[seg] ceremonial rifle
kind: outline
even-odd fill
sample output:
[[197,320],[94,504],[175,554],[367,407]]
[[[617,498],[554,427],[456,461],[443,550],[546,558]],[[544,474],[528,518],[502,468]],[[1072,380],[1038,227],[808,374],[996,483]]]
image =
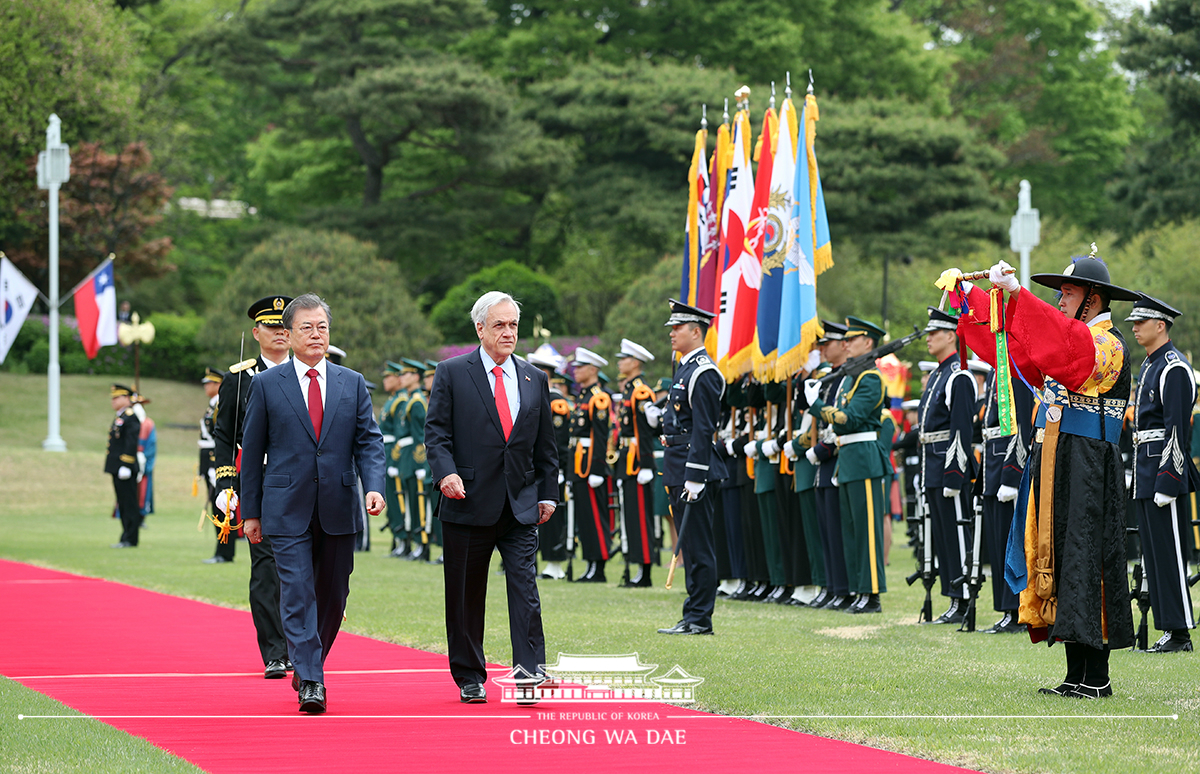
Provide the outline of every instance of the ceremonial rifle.
[[976,604],[983,580],[980,559],[983,508],[982,503],[982,497],[976,495],[974,499],[973,518],[957,520],[960,525],[972,525],[973,535],[971,554],[967,557],[967,573],[963,576],[954,580],[953,585],[967,584],[968,589],[968,596],[967,607],[963,622],[958,631],[971,632],[975,630],[976,618]]
[[840,366],[819,379],[822,384],[826,384],[843,376],[853,378],[866,371],[875,367],[876,360],[898,351],[909,344],[926,335],[926,331],[915,326],[912,333],[884,344],[867,353],[849,359]]
[[922,580],[925,592],[925,598],[919,616],[918,623],[932,621],[932,589],[935,582],[935,576],[933,570],[933,557],[931,537],[931,516],[922,482],[918,481],[917,491],[917,517],[920,527],[920,538],[922,557],[918,571],[906,578],[907,585],[911,586],[918,578]]
[[[1139,562],[1134,565],[1132,572],[1132,578],[1133,586],[1130,593],[1136,600],[1140,615],[1140,619],[1135,638],[1135,649],[1143,651],[1148,650],[1148,614],[1150,607],[1149,589],[1144,564],[1144,552],[1142,552]],[[1126,527],[1126,534],[1139,534],[1138,527]]]

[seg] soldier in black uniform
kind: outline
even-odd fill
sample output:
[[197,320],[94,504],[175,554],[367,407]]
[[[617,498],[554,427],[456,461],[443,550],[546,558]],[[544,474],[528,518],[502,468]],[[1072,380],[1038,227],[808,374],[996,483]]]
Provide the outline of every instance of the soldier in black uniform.
[[[216,491],[216,469],[215,442],[212,436],[220,386],[224,372],[208,367],[201,382],[209,401],[202,422],[199,443],[199,476],[204,480],[207,494],[206,506],[210,513],[216,513],[215,503]],[[236,542],[236,534],[227,535],[227,541],[223,543],[219,539],[221,528],[214,525],[218,538],[213,556],[202,561],[207,564],[215,564],[232,562],[235,556]]]
[[137,547],[141,518],[138,502],[138,474],[139,470],[137,457],[140,422],[132,406],[133,391],[125,385],[113,384],[111,390],[111,404],[116,415],[110,429],[104,471],[112,475],[122,529],[119,541],[111,546],[115,548]]
[[[550,519],[538,527],[538,539],[540,551],[545,564],[538,578],[556,580],[566,578],[565,564],[569,553],[567,525],[567,489],[564,475],[560,467],[560,473],[558,506]],[[556,446],[560,461],[567,459],[570,435],[569,420],[571,409],[564,387],[564,381],[557,371],[558,363],[550,357],[535,352],[527,355],[526,360],[546,373],[549,380],[550,404]]]
[[962,369],[958,353],[957,320],[934,307],[928,307],[927,348],[939,364],[930,376],[918,410],[921,427],[921,485],[925,490],[931,517],[932,544],[939,568],[942,595],[950,598],[950,605],[943,615],[927,623],[938,624],[961,623],[966,615],[967,584],[953,586],[953,580],[966,576],[965,557],[968,545],[972,544],[970,529],[963,523],[972,512],[971,501],[974,458],[971,449],[976,398],[976,381],[968,369]]
[[575,523],[580,542],[582,558],[588,562],[587,571],[574,582],[606,582],[605,565],[612,552],[609,529],[607,478],[609,474],[606,458],[610,424],[611,397],[601,386],[598,377],[600,367],[608,364],[608,360],[580,346],[575,352],[572,362],[579,387],[575,406],[570,418],[571,449],[568,458],[571,497],[574,502]]
[[661,409],[654,406],[655,394],[642,373],[644,364],[653,360],[654,356],[644,347],[628,339],[623,339],[617,357],[623,388],[618,414],[620,448],[615,474],[621,485],[623,505],[622,515],[624,539],[623,551],[630,574],[621,587],[650,587],[654,548],[654,496],[655,468],[652,439],[656,435],[648,416],[661,416]]
[[1126,321],[1132,321],[1135,340],[1146,349],[1147,355],[1141,369],[1136,395],[1135,468],[1131,493],[1136,509],[1155,628],[1166,632],[1149,651],[1155,653],[1188,652],[1194,650],[1189,631],[1195,623],[1187,581],[1187,567],[1191,512],[1189,493],[1196,490],[1200,477],[1191,458],[1191,410],[1196,398],[1196,384],[1193,369],[1170,340],[1170,329],[1180,312],[1165,303],[1143,294]]
[[713,314],[671,299],[671,316],[665,325],[670,327],[672,348],[680,357],[662,420],[664,454],[664,481],[670,492],[672,513],[679,521],[678,528],[688,595],[683,607],[683,617],[675,626],[657,630],[664,634],[704,635],[713,633],[712,618],[718,583],[713,537],[714,500],[719,493],[710,484],[725,478],[724,464],[716,451],[714,441],[725,380],[704,348],[705,336]]
[[[257,374],[288,361],[289,336],[282,323],[282,310],[292,299],[286,296],[276,295],[262,298],[249,307],[247,314],[255,323],[251,333],[261,349],[259,356],[234,364],[223,379],[219,394],[213,434],[215,443],[217,507],[221,512],[238,511],[237,500],[239,491],[240,449],[245,412],[252,379]],[[251,559],[249,599],[259,647],[265,668],[264,676],[269,679],[284,678],[291,667],[280,615],[280,591],[273,550],[269,538],[264,534],[260,542],[249,544]]]

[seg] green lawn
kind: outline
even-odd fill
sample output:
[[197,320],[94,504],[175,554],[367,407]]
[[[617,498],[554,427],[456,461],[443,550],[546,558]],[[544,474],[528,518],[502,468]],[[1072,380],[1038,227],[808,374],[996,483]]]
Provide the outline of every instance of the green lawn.
[[[699,708],[727,714],[781,716],[896,716],[860,718],[769,718],[770,723],[992,772],[1175,772],[1200,770],[1196,733],[1200,696],[1200,664],[1194,655],[1150,656],[1119,652],[1111,658],[1115,697],[1090,703],[1036,695],[1036,687],[1058,684],[1063,672],[1062,650],[1030,645],[1026,636],[989,636],[914,625],[922,591],[902,583],[913,563],[902,549],[896,549],[889,572],[884,614],[863,620],[838,613],[718,601],[715,637],[663,637],[654,629],[678,621],[683,584],[679,577],[673,591],[662,589],[665,570],[656,570],[656,588],[634,591],[557,582],[542,584],[548,653],[639,653],[646,662],[680,666],[706,680],[698,690]],[[76,376],[63,379],[63,433],[70,451],[52,455],[39,450],[45,434],[45,378],[0,375],[0,557],[106,578],[244,610],[248,566],[243,549],[234,565],[210,566],[199,563],[212,552],[213,530],[197,526],[202,501],[191,496],[196,431],[169,427],[199,421],[205,402],[199,387],[147,380],[142,389],[156,401],[149,408],[161,428],[156,483],[157,508],[137,550],[110,551],[120,529],[111,518],[112,487],[101,471],[103,445],[110,416],[105,378]],[[445,653],[441,574],[438,568],[389,559],[379,550],[357,557],[346,627],[351,632]],[[41,738],[14,718],[53,702],[10,682],[0,681],[0,770],[38,771],[81,770],[125,735],[91,722],[67,743]],[[508,663],[506,613],[501,578],[493,576],[486,647],[489,660]],[[126,769],[176,770],[179,761],[137,740],[118,746]],[[1179,720],[1129,718],[1176,714]]]

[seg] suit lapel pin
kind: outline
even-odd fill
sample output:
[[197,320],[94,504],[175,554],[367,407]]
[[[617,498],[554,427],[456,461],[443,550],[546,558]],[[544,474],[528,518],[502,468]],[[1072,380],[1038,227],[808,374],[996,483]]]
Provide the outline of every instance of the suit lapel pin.
[[531,381],[530,377],[526,375],[525,378],[526,381]]

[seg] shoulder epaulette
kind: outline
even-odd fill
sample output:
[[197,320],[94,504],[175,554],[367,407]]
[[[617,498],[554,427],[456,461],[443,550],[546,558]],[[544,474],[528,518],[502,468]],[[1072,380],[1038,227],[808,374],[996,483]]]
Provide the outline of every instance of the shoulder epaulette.
[[233,365],[228,369],[229,373],[238,373],[247,369],[255,365],[257,360],[252,358],[240,362]]
[[696,357],[696,361],[698,364],[702,364],[706,363],[711,362],[709,358],[705,355],[700,355]]
[[124,416],[128,416],[135,415],[136,413],[132,407],[129,407],[124,410],[123,414]]
[[411,410],[412,405],[415,403],[419,403],[427,406],[427,403],[423,394],[423,393],[418,392],[410,396],[410,397],[406,405],[406,412]]
[[1178,360],[1179,358],[1178,354],[1174,351],[1168,351],[1165,355],[1165,359],[1168,361]]

